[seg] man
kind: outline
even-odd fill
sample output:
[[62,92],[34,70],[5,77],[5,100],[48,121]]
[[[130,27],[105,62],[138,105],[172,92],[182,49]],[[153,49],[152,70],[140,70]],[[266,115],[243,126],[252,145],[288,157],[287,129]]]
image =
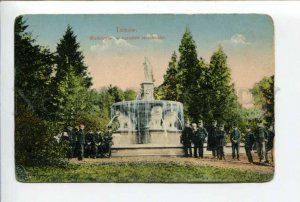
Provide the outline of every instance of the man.
[[85,136],[85,142],[84,153],[84,157],[87,158],[91,157],[92,149],[92,145],[93,133],[91,128],[88,133]]
[[232,159],[235,159],[236,156],[238,161],[240,160],[239,157],[240,142],[241,136],[236,125],[233,126],[233,131],[231,132],[230,141],[231,139],[232,149]]
[[85,128],[84,124],[80,124],[80,128],[77,134],[77,146],[78,152],[77,150],[78,156],[78,160],[80,160],[80,162],[83,158],[84,154],[85,136],[84,129]]
[[216,152],[217,148],[216,141],[216,136],[218,128],[217,127],[217,122],[218,121],[214,120],[210,129],[209,130],[208,134],[207,149],[208,151],[212,151],[213,158],[217,158]]
[[113,139],[112,134],[112,127],[110,126],[108,126],[108,130],[106,134],[104,135],[103,140],[103,150],[104,156],[108,157],[109,159],[111,156],[111,147],[113,143],[112,140]]
[[196,123],[192,123],[192,128],[191,126],[192,130],[192,136],[191,140],[193,145],[194,145],[194,158],[197,158],[197,149],[198,147],[196,137],[197,128],[197,124]]
[[200,158],[203,158],[203,147],[205,140],[208,135],[208,134],[206,130],[203,126],[203,122],[201,119],[198,124],[198,128],[195,133],[194,138],[194,157],[196,158],[199,153],[199,155]]
[[267,153],[271,152],[269,153],[271,153],[271,159],[273,163],[274,161],[273,156],[274,150],[273,152],[274,148],[273,150],[274,146],[273,147],[274,143],[274,138],[275,136],[274,127],[272,124],[269,128],[268,132],[268,136],[267,149]]
[[76,144],[76,138],[74,134],[75,134],[72,127],[70,126],[67,127],[68,141],[68,148],[67,155],[68,159],[70,159],[74,157],[74,152]]
[[93,130],[90,131],[91,135],[91,144],[90,157],[95,159],[97,154],[97,150],[96,139],[96,133],[93,132]]
[[245,150],[248,160],[248,162],[253,163],[253,158],[251,152],[255,142],[254,136],[252,132],[251,131],[250,126],[248,126],[246,127],[245,142]]
[[255,131],[255,137],[257,149],[257,151],[259,158],[259,162],[268,162],[268,159],[266,145],[268,141],[268,133],[264,127],[263,126],[262,121],[259,121],[257,125],[257,127]]
[[218,131],[217,132],[216,136],[217,142],[217,158],[220,160],[224,159],[225,160],[224,146],[226,145],[225,137],[226,133],[224,129],[224,124],[221,124]]
[[57,140],[59,144],[60,144],[62,148],[66,149],[66,156],[69,160],[70,158],[70,141],[68,132],[69,128],[70,127],[66,127],[64,131],[57,136]]
[[99,128],[96,129],[95,137],[95,141],[97,150],[96,157],[98,158],[102,156],[101,143],[102,145],[103,140],[102,135]]
[[78,149],[79,151],[78,147],[79,145],[77,144],[78,140],[77,138],[78,138],[79,127],[77,126],[75,126],[73,133],[73,141],[74,145],[73,150],[73,158],[77,158],[78,156]]
[[191,122],[187,121],[181,135],[180,140],[183,145],[184,149],[184,153],[185,157],[190,157],[192,156],[192,152],[191,141],[192,140],[193,132],[190,126],[190,123]]

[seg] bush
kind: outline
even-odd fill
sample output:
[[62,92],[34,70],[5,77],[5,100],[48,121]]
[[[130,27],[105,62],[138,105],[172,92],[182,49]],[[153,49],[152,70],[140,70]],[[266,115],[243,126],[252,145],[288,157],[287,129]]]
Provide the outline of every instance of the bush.
[[54,139],[54,136],[59,133],[59,128],[56,123],[48,121],[43,120],[36,116],[33,111],[30,110],[23,106],[18,106],[17,114],[15,116],[15,156],[16,164],[21,165],[35,165],[56,164],[58,161],[60,165],[61,163],[60,158],[63,158],[66,152],[66,145],[58,142]]

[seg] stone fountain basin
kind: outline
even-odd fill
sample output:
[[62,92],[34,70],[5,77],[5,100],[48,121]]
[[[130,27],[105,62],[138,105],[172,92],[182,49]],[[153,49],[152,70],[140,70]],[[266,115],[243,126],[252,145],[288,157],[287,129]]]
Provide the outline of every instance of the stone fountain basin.
[[180,141],[181,131],[174,131],[154,130],[149,130],[149,133],[150,139],[149,143],[143,144],[138,144],[137,142],[138,135],[138,131],[117,131],[113,133],[113,143],[114,143],[113,147],[116,148],[127,148],[148,147],[176,147],[181,146]]

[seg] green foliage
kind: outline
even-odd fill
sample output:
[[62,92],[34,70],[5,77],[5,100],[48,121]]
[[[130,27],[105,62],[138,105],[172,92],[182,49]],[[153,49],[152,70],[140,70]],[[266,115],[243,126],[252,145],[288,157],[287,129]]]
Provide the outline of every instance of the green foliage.
[[264,182],[269,181],[273,178],[273,173],[264,173],[247,171],[243,171],[236,169],[228,169],[210,166],[182,164],[177,163],[147,162],[137,162],[135,163],[120,163],[122,164],[111,163],[100,165],[91,165],[87,164],[77,165],[70,165],[66,168],[50,167],[28,167],[27,169],[29,176],[28,182],[117,182],[160,183],[199,182]]
[[160,99],[174,100],[184,103],[184,108],[185,118],[197,123],[199,119],[203,119],[205,123],[209,123],[215,119],[227,125],[235,123],[238,124],[245,122],[240,112],[243,108],[238,102],[234,87],[231,81],[231,77],[229,68],[227,64],[227,57],[222,48],[220,47],[213,54],[209,64],[206,64],[203,58],[197,59],[197,55],[195,41],[193,40],[191,32],[187,29],[183,35],[179,49],[179,59],[177,62],[177,56],[175,52],[173,54],[166,73],[164,76],[164,83],[155,89],[155,98]]
[[231,77],[229,68],[227,64],[227,57],[222,48],[220,46],[217,51],[213,53],[209,65],[207,83],[208,81],[209,92],[207,96],[209,96],[209,101],[212,117],[220,122],[227,124],[236,124],[240,122],[240,117],[238,112],[241,108],[240,104],[238,103],[237,96],[235,92],[234,86],[231,81]]
[[90,127],[99,127],[100,108],[98,106],[98,94],[88,89],[91,84],[91,79],[88,74],[87,69],[83,61],[83,56],[79,49],[79,45],[71,28],[68,26],[67,30],[57,47],[57,51],[55,56],[47,49],[36,44],[31,34],[26,31],[27,27],[22,17],[17,17],[15,23],[15,70],[16,74],[15,85],[16,92],[15,96],[16,104],[15,127],[16,163],[21,165],[44,164],[55,164],[59,163],[59,159],[65,157],[66,149],[66,144],[54,141],[54,136],[62,132],[67,125],[75,125],[81,122],[86,123]]
[[59,144],[54,138],[54,134],[58,134],[60,128],[53,122],[46,121],[41,119],[34,113],[30,110],[23,106],[19,106],[19,109],[15,117],[15,154],[16,164],[25,165],[32,165],[53,164],[58,159],[64,157],[66,149],[65,145]]
[[128,89],[124,91],[124,97],[125,101],[135,100],[137,96],[137,95],[136,91],[135,91],[131,89]]
[[270,76],[272,77],[265,77],[260,81],[254,85],[254,86],[251,90],[252,96],[253,94],[254,102],[255,106],[262,110],[263,112],[263,118],[264,118],[267,125],[269,126],[273,124],[274,124],[274,76]]
[[125,100],[134,100],[136,97],[136,91],[129,89],[123,91],[119,88],[115,86],[109,85],[108,87],[104,87],[97,91],[95,90],[90,90],[88,98],[86,102],[87,106],[87,109],[79,113],[78,118],[81,122],[85,123],[87,127],[95,128],[98,127],[103,132],[107,130],[107,125],[110,121],[111,117],[110,116],[110,108],[113,103]]
[[53,66],[53,56],[48,49],[35,44],[35,41],[30,33],[26,31],[27,26],[21,16],[15,19],[15,25],[15,71],[15,90],[16,94],[15,98],[16,104],[16,111],[19,105],[25,105],[41,117],[45,118],[49,118],[51,115],[51,111],[53,96],[49,90],[49,87],[52,79],[51,77]]
[[63,124],[68,124],[72,125],[79,124],[78,122],[80,122],[78,114],[84,112],[89,109],[88,102],[89,97],[88,91],[84,85],[84,82],[82,77],[76,75],[72,67],[66,74],[64,80],[61,80],[57,85],[57,97],[56,97],[58,105],[57,115],[57,119]]
[[178,88],[180,84],[180,82],[178,79],[178,75],[177,56],[175,50],[172,55],[171,60],[169,63],[166,73],[164,76],[164,81],[162,85],[158,88],[156,88],[155,93],[156,91],[155,95],[156,99],[165,100],[178,100],[179,89]]
[[194,82],[196,85],[190,90],[191,94],[191,98],[189,103],[189,107],[188,116],[189,116],[191,121],[194,122],[198,122],[200,119],[207,123],[211,116],[210,115],[211,113],[209,105],[209,96],[208,96],[210,92],[208,87],[207,78],[208,70],[208,66],[205,62],[203,58],[200,58],[199,62],[199,66],[201,74],[199,72],[199,75]]
[[177,78],[180,82],[182,84],[178,86],[179,90],[178,91],[178,101],[182,102],[185,106],[185,111],[190,113],[191,109],[190,103],[193,98],[193,90],[198,87],[197,81],[198,79],[201,75],[201,69],[199,65],[199,61],[197,55],[195,42],[192,37],[192,35],[189,29],[187,28],[182,38],[181,43],[179,47],[179,51],[180,55],[178,63],[178,71]]
[[114,98],[114,102],[119,102],[124,101],[125,97],[124,99],[124,94],[120,88],[116,86],[109,85],[108,89],[107,90],[107,91],[109,94],[110,95]]
[[88,87],[92,86],[92,79],[89,75],[88,70],[87,72],[87,67],[84,63],[84,57],[82,53],[79,49],[80,49],[80,46],[72,29],[70,26],[68,26],[63,37],[59,40],[61,41],[57,44],[57,48],[55,60],[57,65],[56,74],[56,79],[57,83],[58,83],[65,78],[68,73],[70,68],[72,67],[74,72],[76,76],[80,76],[83,77],[84,82],[84,86],[88,88]]
[[48,49],[47,49],[35,44],[35,40],[32,38],[31,34],[26,31],[27,27],[22,17],[18,17],[15,21],[15,107],[15,151],[16,163],[21,165],[44,164],[51,162],[61,157],[61,152],[64,148],[63,145],[56,145],[52,136],[57,135],[60,128],[52,121],[53,115],[52,111],[53,105],[52,105],[54,96],[51,90],[53,64],[53,56]]

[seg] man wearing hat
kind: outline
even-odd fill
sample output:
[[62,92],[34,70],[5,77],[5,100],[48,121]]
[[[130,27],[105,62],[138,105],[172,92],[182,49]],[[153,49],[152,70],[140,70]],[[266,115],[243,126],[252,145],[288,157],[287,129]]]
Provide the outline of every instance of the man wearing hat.
[[253,133],[251,131],[250,126],[248,126],[246,127],[245,142],[245,150],[248,160],[248,162],[253,163],[253,158],[251,152],[255,142]]
[[209,130],[208,134],[207,149],[208,151],[212,151],[213,158],[217,158],[216,152],[217,150],[216,139],[216,135],[218,130],[217,126],[217,122],[218,121],[214,120],[210,129]]
[[68,159],[70,159],[74,157],[74,153],[76,152],[74,152],[76,144],[76,133],[74,132],[72,127],[70,126],[67,127],[68,143],[68,148],[67,155]]
[[99,128],[96,129],[95,138],[96,146],[97,150],[96,157],[98,158],[102,156],[102,152],[101,145],[103,141],[102,135]]
[[237,160],[240,160],[239,157],[240,142],[241,136],[239,131],[236,125],[233,125],[233,131],[231,132],[230,141],[231,139],[232,149],[232,159],[235,159],[236,156]]
[[191,143],[193,135],[193,132],[190,126],[190,122],[188,121],[187,121],[181,135],[180,140],[183,145],[184,151],[185,158],[186,157],[191,157],[192,155],[192,150]]
[[85,136],[85,140],[84,153],[84,157],[87,158],[92,157],[92,145],[93,133],[92,129],[89,129],[87,134]]
[[261,120],[259,120],[257,124],[257,127],[255,131],[255,137],[257,149],[257,151],[259,158],[259,162],[268,162],[268,159],[266,145],[268,141],[268,134],[267,130],[263,127],[263,124]]
[[111,157],[111,147],[113,143],[112,140],[113,140],[112,133],[112,127],[110,126],[108,126],[108,130],[104,136],[103,139],[103,144],[104,142],[103,147],[104,145],[103,152],[104,154],[103,155],[109,158]]
[[274,127],[275,126],[271,125],[270,126],[267,132],[268,132],[268,136],[267,149],[267,153],[271,152],[269,153],[271,153],[271,159],[273,163],[274,161],[273,156],[274,148],[273,150],[274,146],[274,138],[275,136]]
[[199,120],[198,127],[195,133],[194,138],[194,157],[197,157],[198,153],[200,158],[203,158],[203,146],[206,138],[208,134],[206,130],[203,126],[203,121],[201,120]]
[[80,128],[77,134],[77,147],[78,151],[77,152],[78,156],[78,160],[82,160],[84,155],[84,151],[85,139],[85,135],[84,130],[85,126],[84,124],[80,124]]
[[226,133],[224,129],[224,124],[220,124],[219,129],[217,132],[216,138],[217,140],[217,158],[220,160],[224,159],[225,160],[224,146],[226,145],[225,137]]
[[92,158],[96,158],[97,154],[97,150],[96,139],[96,133],[94,133],[94,132],[91,128],[91,150],[90,157]]

